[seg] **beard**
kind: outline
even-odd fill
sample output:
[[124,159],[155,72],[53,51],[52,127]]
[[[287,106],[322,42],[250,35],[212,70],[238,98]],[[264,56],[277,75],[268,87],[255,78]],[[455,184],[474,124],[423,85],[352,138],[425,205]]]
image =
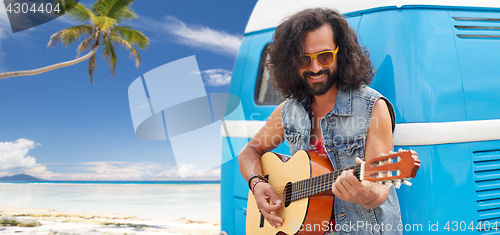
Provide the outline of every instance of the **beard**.
[[[304,86],[305,86],[308,93],[314,96],[319,96],[323,95],[337,82],[338,78],[338,70],[333,71],[333,72],[329,69],[323,69],[317,73],[309,72],[311,71],[305,72],[303,74],[303,79],[301,79],[302,82]],[[316,83],[310,84],[307,78],[309,76],[314,76],[321,75],[323,74],[327,74],[327,78],[323,81],[319,83]]]

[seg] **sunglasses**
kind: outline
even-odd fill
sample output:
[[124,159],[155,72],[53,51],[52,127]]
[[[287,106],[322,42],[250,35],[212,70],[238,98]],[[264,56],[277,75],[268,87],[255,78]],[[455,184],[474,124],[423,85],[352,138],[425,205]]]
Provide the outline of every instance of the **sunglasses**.
[[296,62],[299,69],[306,69],[310,67],[314,58],[321,66],[328,66],[332,65],[335,61],[337,53],[339,49],[338,45],[337,47],[334,51],[328,50],[330,51],[325,51],[319,52],[315,54],[305,54],[293,57]]

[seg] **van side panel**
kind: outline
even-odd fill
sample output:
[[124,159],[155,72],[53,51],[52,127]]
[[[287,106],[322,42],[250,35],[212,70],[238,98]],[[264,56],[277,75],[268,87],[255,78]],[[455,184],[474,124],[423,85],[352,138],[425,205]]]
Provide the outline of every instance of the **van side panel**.
[[[395,106],[397,123],[448,122],[467,120],[466,115],[459,62],[456,51],[454,35],[450,26],[450,18],[446,10],[422,9],[399,9],[363,14],[359,29],[359,34],[364,44],[368,47],[372,61],[378,72],[371,85],[389,99]],[[468,225],[477,219],[473,213],[466,213],[474,211],[473,196],[472,174],[469,143],[460,143],[424,146],[402,146],[402,148],[416,150],[421,160],[421,166],[411,187],[403,186],[397,190],[401,206],[404,234],[417,234],[433,232],[433,229],[438,229],[439,234],[454,233],[453,229],[444,229],[447,222],[449,228],[453,228],[452,221],[464,221]]]
[[[462,221],[468,226],[472,223],[476,226],[477,222],[475,214],[474,195],[473,185],[471,181],[473,177],[470,161],[470,148],[469,143],[459,143],[455,144],[449,144],[426,146],[396,146],[395,148],[411,149],[417,152],[421,161],[421,165],[416,178],[411,180],[412,186],[403,185],[397,191],[400,203],[404,234],[431,234],[434,232],[437,234],[455,234],[453,221],[457,221],[459,225]],[[473,233],[473,230],[461,230],[468,234]],[[434,226],[438,229],[435,232]]]
[[426,9],[405,9],[376,12],[363,14],[359,29],[359,34],[364,45],[368,47],[372,61],[378,72],[371,85],[389,99],[395,107],[397,123],[466,121],[466,119],[459,64],[454,41],[454,35],[450,27],[450,19],[446,11]]
[[468,120],[477,120],[500,119],[500,109],[498,104],[500,103],[500,95],[499,91],[500,85],[500,12],[478,12],[456,11],[449,11],[449,18],[451,19],[453,36],[456,43],[456,47],[460,64]]
[[[489,21],[483,19],[500,19],[500,14],[484,11],[472,11],[465,9],[461,11],[448,11],[444,9],[409,9],[391,10],[362,14],[359,30],[359,34],[364,44],[368,47],[372,61],[378,72],[371,86],[389,99],[395,106],[397,123],[417,123],[466,121],[492,119],[500,119],[500,115],[498,90],[500,86],[500,66],[497,66],[500,56],[500,21]],[[488,234],[492,232],[489,227],[500,221],[500,141],[472,142],[418,146],[395,146],[417,151],[421,160],[421,167],[411,187],[402,186],[398,191],[402,213],[404,234],[417,234],[433,232],[452,234],[459,232]],[[477,18],[473,20],[457,20],[452,17]],[[480,37],[459,36],[461,35],[484,35]],[[479,227],[490,230],[478,232]],[[475,26],[466,29],[460,26]],[[494,37],[482,37],[487,34]]]
[[500,233],[498,230],[500,227],[500,140],[493,141],[487,141],[470,143],[470,153],[472,157],[472,178],[468,178],[473,182],[474,201],[470,202],[476,207],[474,213],[478,221],[483,223],[483,228],[486,223],[492,226],[496,226],[497,229],[491,228],[490,232],[494,231]]
[[[467,117],[469,121],[482,120],[491,120],[500,119],[500,91],[500,12],[483,11],[479,12],[457,11],[450,11],[451,26],[454,36],[461,70]],[[477,223],[481,222],[483,227],[494,226],[490,231],[482,231],[482,233],[497,232],[500,224],[500,140],[471,142],[469,153],[471,157],[472,178],[467,179],[473,183],[474,200],[470,202],[475,206],[474,213]],[[474,130],[482,137],[491,136],[500,131],[497,127],[489,125],[484,129]]]

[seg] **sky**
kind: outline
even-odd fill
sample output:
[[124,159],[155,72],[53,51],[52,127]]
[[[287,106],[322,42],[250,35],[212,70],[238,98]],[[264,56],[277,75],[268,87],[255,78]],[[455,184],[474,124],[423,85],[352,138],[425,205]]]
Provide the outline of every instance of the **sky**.
[[[143,63],[137,68],[134,64],[134,60],[129,58],[128,52],[117,47],[118,57],[115,79],[112,78],[99,49],[93,86],[88,75],[88,61],[33,76],[15,77],[0,79],[0,177],[23,173],[50,180],[164,180],[179,179],[179,173],[169,141],[156,141],[139,139],[135,134],[129,107],[128,88],[133,81],[145,73],[167,63],[195,55],[207,93],[227,92],[235,59],[243,37],[245,27],[257,0],[236,1],[220,0],[213,1],[191,0],[137,0],[131,6],[139,18],[119,24],[141,30],[150,40],[149,49],[139,51]],[[80,24],[65,15],[40,26],[12,34],[3,1],[0,0],[0,72],[34,69],[76,58],[77,43],[66,48],[62,45],[47,48],[50,36],[63,29]],[[219,179],[220,167],[197,175],[196,179]],[[95,1],[81,0],[82,4],[88,7]]]

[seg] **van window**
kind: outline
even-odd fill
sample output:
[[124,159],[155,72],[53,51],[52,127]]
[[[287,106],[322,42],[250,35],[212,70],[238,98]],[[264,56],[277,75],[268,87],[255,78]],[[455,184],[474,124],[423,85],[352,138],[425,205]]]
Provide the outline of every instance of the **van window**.
[[284,101],[285,99],[281,93],[275,89],[274,84],[274,80],[271,74],[266,65],[270,58],[267,52],[267,44],[261,55],[261,58],[259,66],[259,71],[257,81],[255,93],[255,101],[257,105],[277,105]]

